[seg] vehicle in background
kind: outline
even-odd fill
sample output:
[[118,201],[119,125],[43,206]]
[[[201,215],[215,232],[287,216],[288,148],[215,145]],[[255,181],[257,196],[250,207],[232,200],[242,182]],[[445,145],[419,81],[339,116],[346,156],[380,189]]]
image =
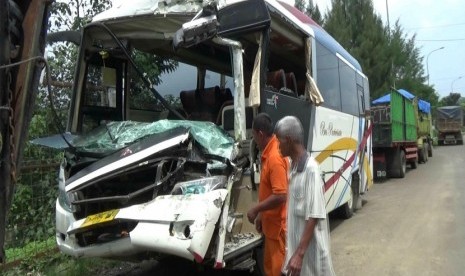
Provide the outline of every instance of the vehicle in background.
[[412,95],[413,99],[417,129],[417,139],[418,155],[418,159],[419,163],[426,163],[428,160],[428,158],[433,156],[433,129],[432,122],[431,105],[430,103]]
[[141,259],[162,255],[173,255],[218,268],[250,270],[256,266],[254,251],[261,246],[261,236],[243,216],[257,201],[258,183],[250,182],[244,173],[252,162],[259,169],[256,149],[251,142],[251,127],[254,114],[266,111],[275,121],[287,115],[295,115],[303,122],[306,146],[321,166],[328,212],[338,209],[348,218],[361,203],[361,196],[372,184],[371,123],[365,116],[370,100],[368,82],[358,62],[316,23],[292,6],[274,0],[233,2],[220,5],[200,1],[168,2],[145,1],[145,6],[134,7],[133,3],[125,2],[97,16],[83,30],[70,110],[65,155],[59,174],[59,195],[56,205],[56,238],[59,249],[66,254],[77,257],[95,257]]
[[452,144],[456,144],[463,145],[463,137],[461,132],[463,125],[463,108],[460,106],[445,106],[436,108],[436,119],[435,124],[438,134],[438,145]]
[[373,101],[371,109],[371,114],[373,122],[373,145],[374,169],[377,178],[389,177],[394,178],[404,178],[407,164],[414,170],[417,166],[418,161],[425,163],[430,155],[432,157],[431,118],[431,109],[429,103],[419,99],[409,92],[403,89],[392,91],[388,94]]

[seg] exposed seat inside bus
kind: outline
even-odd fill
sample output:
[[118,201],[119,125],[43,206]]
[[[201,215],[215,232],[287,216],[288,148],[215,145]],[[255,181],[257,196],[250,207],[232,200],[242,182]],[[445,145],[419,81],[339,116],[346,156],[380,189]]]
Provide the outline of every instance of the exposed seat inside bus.
[[285,73],[283,69],[280,69],[280,70],[269,72],[267,73],[267,77],[266,84],[268,87],[272,87],[275,91],[279,91],[281,88],[285,88],[286,86],[286,80]]
[[295,76],[293,72],[285,73],[283,69],[278,70],[267,73],[267,81],[266,83],[268,88],[270,88],[274,91],[283,94],[291,96],[297,97],[297,84]]
[[286,84],[286,88],[287,88],[292,91],[296,96],[297,94],[297,83],[295,75],[293,72],[290,72],[285,74]]
[[184,91],[180,91],[180,98],[183,108],[187,115],[187,119],[192,120],[198,120],[216,122],[217,117],[221,107],[223,104],[225,102],[232,99],[232,94],[229,88],[221,89],[217,86],[209,88]]
[[[225,103],[221,110],[221,114],[218,115],[218,120],[217,124],[221,125],[225,131],[229,132],[232,136],[234,133],[234,116],[235,112],[234,107],[234,102],[232,101],[228,101],[230,102]],[[246,128],[247,130],[246,137],[249,138],[251,137],[251,133],[248,132],[250,132],[252,128],[253,118],[254,114],[253,109],[250,105],[245,107],[246,123]]]

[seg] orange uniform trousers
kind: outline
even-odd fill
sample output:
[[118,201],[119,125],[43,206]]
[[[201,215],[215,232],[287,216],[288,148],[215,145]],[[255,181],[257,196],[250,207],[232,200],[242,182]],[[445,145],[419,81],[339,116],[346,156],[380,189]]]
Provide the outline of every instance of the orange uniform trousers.
[[281,276],[282,274],[283,263],[285,258],[286,235],[285,231],[281,231],[277,239],[270,239],[265,236],[264,243],[264,270],[266,276]]

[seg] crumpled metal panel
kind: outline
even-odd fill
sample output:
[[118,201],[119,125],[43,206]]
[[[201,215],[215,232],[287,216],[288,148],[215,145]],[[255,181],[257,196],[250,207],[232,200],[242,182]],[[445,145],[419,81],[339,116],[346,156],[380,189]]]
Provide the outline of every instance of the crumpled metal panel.
[[119,3],[115,3],[112,8],[97,15],[93,19],[93,21],[103,21],[111,19],[144,15],[176,13],[195,13],[201,10],[205,4],[215,1],[189,0],[167,0],[163,1],[157,0],[138,0],[126,1],[120,0]]

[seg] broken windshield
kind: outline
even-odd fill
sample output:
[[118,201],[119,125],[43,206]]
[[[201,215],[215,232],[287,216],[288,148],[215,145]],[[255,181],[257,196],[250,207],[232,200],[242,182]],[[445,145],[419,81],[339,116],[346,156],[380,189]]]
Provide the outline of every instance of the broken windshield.
[[99,127],[88,133],[78,137],[72,141],[72,145],[82,152],[86,152],[102,154],[109,154],[123,148],[151,135],[162,133],[176,128],[183,127],[189,129],[192,136],[204,149],[206,153],[230,159],[233,149],[234,142],[233,138],[223,130],[214,124],[210,122],[179,120],[162,120],[151,123],[147,123],[131,121],[111,122]]

